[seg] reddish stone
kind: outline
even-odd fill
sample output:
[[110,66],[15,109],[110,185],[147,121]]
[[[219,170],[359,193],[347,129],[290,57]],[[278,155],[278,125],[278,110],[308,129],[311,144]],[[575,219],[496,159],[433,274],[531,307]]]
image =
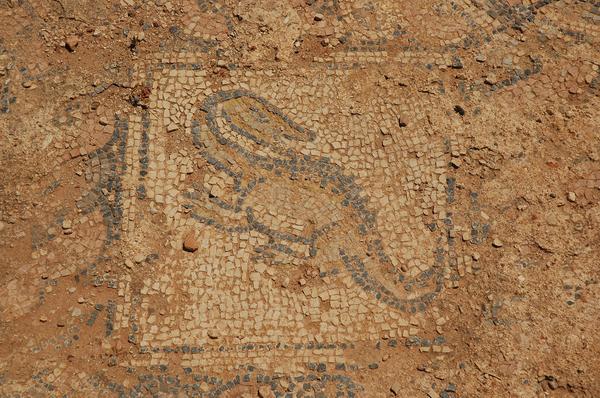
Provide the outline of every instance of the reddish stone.
[[194,252],[198,250],[199,246],[197,240],[196,240],[194,232],[192,231],[187,234],[183,242],[183,250],[189,252]]

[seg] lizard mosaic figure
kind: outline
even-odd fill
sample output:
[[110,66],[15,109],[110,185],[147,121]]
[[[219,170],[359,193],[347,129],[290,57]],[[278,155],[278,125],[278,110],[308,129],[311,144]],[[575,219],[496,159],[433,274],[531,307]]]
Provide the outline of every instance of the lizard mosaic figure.
[[[208,163],[229,176],[233,181],[232,192],[208,192],[200,187],[187,196],[193,200],[193,216],[196,220],[227,232],[235,233],[256,231],[269,237],[269,244],[255,248],[257,255],[255,259],[277,264],[298,264],[303,261],[318,261],[329,264],[333,275],[340,271],[332,265],[341,262],[356,284],[379,301],[403,311],[423,310],[443,287],[443,276],[437,266],[408,279],[390,260],[384,251],[378,232],[375,213],[368,208],[365,191],[338,166],[325,157],[302,155],[295,147],[315,139],[315,133],[297,124],[266,100],[247,91],[235,90],[218,93],[206,99],[200,108],[205,114],[204,121],[195,119],[192,126],[194,143]],[[281,223],[274,219],[273,214],[283,214],[300,225]],[[318,203],[329,211],[316,214],[307,203]],[[208,133],[202,134],[201,122],[207,123]],[[277,212],[268,211],[275,208]]]

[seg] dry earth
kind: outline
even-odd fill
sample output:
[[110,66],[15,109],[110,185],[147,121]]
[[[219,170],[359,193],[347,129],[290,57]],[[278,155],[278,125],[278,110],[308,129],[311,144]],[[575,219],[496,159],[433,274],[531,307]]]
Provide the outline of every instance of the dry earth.
[[0,377],[1,397],[257,397],[599,397],[600,389],[600,3],[592,0],[379,0],[274,0],[0,0]]

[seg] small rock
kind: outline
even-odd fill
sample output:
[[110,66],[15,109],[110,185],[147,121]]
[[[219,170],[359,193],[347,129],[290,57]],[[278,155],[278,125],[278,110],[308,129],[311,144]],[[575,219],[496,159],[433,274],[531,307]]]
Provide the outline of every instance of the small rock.
[[194,252],[198,250],[199,246],[195,236],[195,232],[191,231],[186,236],[183,242],[183,250],[187,252]]
[[145,260],[146,256],[142,254],[139,254],[134,257],[134,262],[138,264],[142,263]]
[[432,388],[428,393],[428,397],[431,398],[439,398],[439,396],[436,391],[435,392]]
[[218,331],[214,329],[209,329],[207,332],[208,337],[212,339],[217,339],[219,336]]
[[573,192],[568,192],[567,197],[568,201],[574,203],[576,202],[577,198],[576,194]]
[[67,230],[72,228],[72,222],[69,220],[65,219],[62,223],[62,226],[63,230]]
[[48,318],[45,316],[41,316],[39,319],[40,322],[44,323],[48,321]]
[[314,15],[314,20],[317,21],[322,21],[324,19],[324,15],[320,13],[318,13]]
[[125,259],[125,263],[124,261],[126,267],[130,269],[133,268],[133,262],[129,259]]
[[463,107],[459,105],[455,105],[453,109],[454,109],[455,112],[461,116],[464,116],[466,112]]
[[487,59],[485,55],[483,54],[478,54],[475,58],[476,61],[479,62],[486,62]]
[[399,383],[395,383],[390,387],[390,391],[396,396],[400,395],[400,393],[402,390],[402,388]]
[[79,43],[79,37],[75,35],[74,35],[67,37],[67,39],[65,41],[65,47],[68,51],[73,52],[78,45]]
[[109,124],[109,122],[107,118],[103,116],[99,118],[99,124],[103,126],[105,126]]
[[267,386],[260,386],[258,390],[258,397],[263,398],[274,398],[275,396],[272,390]]
[[455,69],[462,69],[464,66],[461,59],[459,57],[455,56],[456,57],[453,57],[451,65],[448,65]]
[[79,297],[78,299],[78,303],[81,304],[85,302],[85,298],[83,297]]
[[486,77],[484,81],[485,83],[489,85],[493,85],[497,83],[498,81],[496,75],[492,73],[489,73]]
[[170,123],[167,127],[167,132],[171,133],[172,132],[176,131],[179,128],[177,124],[173,123]]
[[492,243],[493,247],[498,248],[499,248],[503,246],[503,242],[500,240],[501,239],[495,238]]
[[462,161],[459,159],[452,159],[450,163],[452,166],[453,167],[457,169],[458,168],[462,165]]
[[80,308],[76,307],[77,308],[74,308],[71,314],[74,317],[78,317],[82,315],[82,312]]

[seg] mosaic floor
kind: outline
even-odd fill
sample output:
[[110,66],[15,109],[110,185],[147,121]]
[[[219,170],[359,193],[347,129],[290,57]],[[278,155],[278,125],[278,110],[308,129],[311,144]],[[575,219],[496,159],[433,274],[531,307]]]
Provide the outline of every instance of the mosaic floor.
[[[60,67],[33,68],[21,60],[8,39],[1,41],[0,127],[46,128],[57,132],[50,140],[38,137],[40,179],[15,185],[16,197],[26,197],[31,207],[2,211],[1,232],[7,263],[0,292],[3,335],[15,351],[2,353],[0,396],[239,397],[381,397],[539,396],[555,390],[553,378],[522,383],[518,394],[475,388],[463,380],[465,351],[459,329],[470,308],[466,301],[501,261],[496,257],[511,237],[495,231],[510,221],[481,190],[503,158],[518,157],[518,139],[502,136],[501,129],[529,129],[529,116],[549,107],[598,105],[600,6],[592,1],[341,2],[336,0],[262,4],[248,1],[142,2],[123,0],[112,8],[146,14],[158,8],[174,23],[148,22],[121,34],[134,57],[119,68],[119,80],[98,79],[79,92],[76,83],[63,84],[68,100],[49,105],[48,127],[38,119],[16,120],[29,91],[59,84]],[[44,7],[31,0],[0,5],[17,16]],[[479,156],[480,151],[506,150],[511,156]],[[75,56],[86,45],[65,42]],[[247,23],[259,27],[255,37],[244,30]],[[489,384],[501,376],[481,370]],[[600,179],[597,174],[586,187],[592,191]]]

